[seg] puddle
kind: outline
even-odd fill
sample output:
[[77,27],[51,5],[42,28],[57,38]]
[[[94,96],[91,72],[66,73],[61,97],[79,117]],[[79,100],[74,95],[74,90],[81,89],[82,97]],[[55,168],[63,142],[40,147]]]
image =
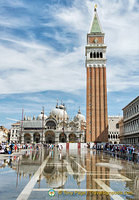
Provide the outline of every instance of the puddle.
[[[69,152],[63,151],[61,155],[57,149],[53,151],[49,151],[45,148],[40,151],[33,151],[29,150],[22,155],[12,156],[6,156],[0,155],[0,199],[3,200],[8,199],[12,200],[17,198],[34,175],[38,178],[34,181],[33,189],[30,191],[28,200],[35,199],[33,200],[44,199],[69,199],[87,199],[85,200],[94,199],[112,199],[112,192],[115,192],[115,195],[120,195],[116,198],[127,199],[135,199],[139,191],[139,172],[132,163],[127,162],[113,158],[100,152],[99,153],[88,151],[79,151],[81,152],[73,151]],[[52,197],[50,197],[48,192],[50,189],[54,189],[55,195]],[[49,159],[44,166],[42,165],[47,157]],[[37,171],[38,175],[35,175]]]

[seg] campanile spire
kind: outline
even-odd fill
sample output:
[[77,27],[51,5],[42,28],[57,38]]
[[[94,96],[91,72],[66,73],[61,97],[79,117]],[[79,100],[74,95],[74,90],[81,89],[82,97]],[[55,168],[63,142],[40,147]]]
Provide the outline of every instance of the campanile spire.
[[92,22],[91,25],[90,33],[103,33],[101,25],[99,19],[97,12],[97,6],[95,3],[94,10],[94,17]]
[[97,10],[97,4],[95,4],[94,8],[94,12],[98,11]]
[[107,96],[106,75],[106,46],[104,43],[104,34],[99,19],[97,12],[97,7],[95,4],[94,11],[94,15],[89,33],[87,35],[86,56],[86,60],[87,82],[87,94],[86,99],[87,97],[86,104],[87,102],[86,115],[87,126],[86,135],[86,141],[89,142],[106,142],[108,138],[108,127],[107,106]]

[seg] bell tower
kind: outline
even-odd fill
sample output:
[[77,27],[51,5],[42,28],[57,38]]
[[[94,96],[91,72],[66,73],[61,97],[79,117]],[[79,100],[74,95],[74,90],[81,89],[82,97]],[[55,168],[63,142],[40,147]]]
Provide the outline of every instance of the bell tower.
[[107,96],[106,75],[106,50],[107,46],[104,43],[104,35],[105,35],[102,30],[102,28],[100,24],[97,12],[97,7],[95,4],[94,13],[94,17],[92,22],[91,25],[89,33],[87,35],[86,56],[86,61],[87,83],[87,92],[86,107],[87,105],[86,112],[86,142],[107,142],[108,140],[108,126],[107,105]]

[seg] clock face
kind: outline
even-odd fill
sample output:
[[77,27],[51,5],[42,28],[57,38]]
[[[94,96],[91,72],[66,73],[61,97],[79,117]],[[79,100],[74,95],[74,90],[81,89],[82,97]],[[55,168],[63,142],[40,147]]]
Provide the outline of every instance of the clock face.
[[98,43],[98,38],[95,38],[94,41],[94,43]]

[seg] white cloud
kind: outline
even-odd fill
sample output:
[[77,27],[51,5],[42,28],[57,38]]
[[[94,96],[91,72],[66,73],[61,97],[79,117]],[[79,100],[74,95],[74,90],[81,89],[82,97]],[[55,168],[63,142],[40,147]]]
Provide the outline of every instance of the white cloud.
[[[73,52],[69,53],[65,55],[62,53],[57,52],[49,47],[43,50],[42,48],[38,49],[38,45],[34,52],[34,48],[28,48],[26,47],[25,51],[21,52],[15,49],[11,49],[3,47],[0,48],[1,53],[0,57],[1,63],[1,76],[5,78],[0,78],[0,86],[1,94],[10,93],[17,93],[33,91],[51,90],[74,91],[81,88],[83,83],[82,81],[83,77],[81,71],[78,70],[78,63],[76,60],[80,59],[81,50],[79,49]],[[74,78],[75,82],[71,81],[70,77]],[[86,69],[82,68],[82,72]],[[71,58],[76,61],[75,63]],[[75,88],[74,83],[77,87]]]
[[[30,39],[25,39],[15,35],[11,32],[5,32],[1,35],[0,58],[0,94],[15,93],[34,92],[48,90],[57,90],[75,93],[79,90],[85,88],[85,79],[86,75],[84,51],[86,40],[86,34],[89,29],[90,23],[93,13],[93,3],[88,0],[81,1],[75,0],[73,5],[70,7],[61,7],[61,5],[52,5],[46,8],[42,11],[43,15],[47,12],[47,16],[51,17],[51,22],[41,23],[46,30],[46,33],[42,33],[50,39],[54,38],[63,45],[65,44],[65,52],[59,52],[55,47],[51,47],[47,44],[42,44],[42,41],[35,37],[27,30]],[[107,67],[108,87],[109,91],[121,91],[133,87],[138,87],[138,75],[128,75],[138,69],[138,64],[133,69],[133,60],[138,58],[135,57],[139,51],[138,40],[138,35],[139,31],[138,22],[139,14],[134,10],[138,5],[137,0],[126,0],[126,6],[124,1],[120,1],[98,0],[98,12],[101,24],[106,35],[106,43],[108,47],[107,55],[109,56],[111,66]],[[32,22],[29,17],[11,18],[7,21],[7,17],[3,16],[0,21],[0,24],[4,27],[9,27],[11,28],[19,26],[31,26]],[[62,28],[63,34],[59,33],[57,29],[55,35],[47,32],[47,31],[50,26],[55,28],[55,26]],[[72,42],[65,34],[69,32],[76,35]],[[123,56],[125,62],[117,64],[111,60],[120,60]],[[26,7],[26,5],[18,5],[19,1],[16,1],[16,6],[22,6]],[[72,45],[77,48],[72,48],[69,50]]]

